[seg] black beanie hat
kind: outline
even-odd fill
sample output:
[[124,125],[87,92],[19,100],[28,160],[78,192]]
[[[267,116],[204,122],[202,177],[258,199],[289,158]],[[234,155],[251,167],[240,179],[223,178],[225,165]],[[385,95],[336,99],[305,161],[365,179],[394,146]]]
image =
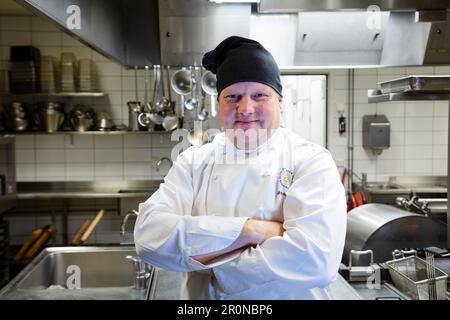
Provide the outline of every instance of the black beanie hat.
[[239,82],[257,82],[265,84],[271,87],[282,97],[282,88],[279,69],[273,57],[259,42],[241,37],[236,36],[232,36],[222,41],[214,50],[205,54],[202,61],[203,66],[208,70],[217,75],[217,85],[218,97],[223,89],[232,84]]

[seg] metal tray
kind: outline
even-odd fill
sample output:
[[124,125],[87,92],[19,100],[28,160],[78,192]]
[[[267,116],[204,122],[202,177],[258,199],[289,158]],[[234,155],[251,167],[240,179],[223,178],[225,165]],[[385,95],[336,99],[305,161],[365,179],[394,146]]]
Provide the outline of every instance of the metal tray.
[[391,93],[408,92],[450,92],[450,76],[439,75],[437,76],[409,76],[387,81],[381,82],[378,83],[383,94]]

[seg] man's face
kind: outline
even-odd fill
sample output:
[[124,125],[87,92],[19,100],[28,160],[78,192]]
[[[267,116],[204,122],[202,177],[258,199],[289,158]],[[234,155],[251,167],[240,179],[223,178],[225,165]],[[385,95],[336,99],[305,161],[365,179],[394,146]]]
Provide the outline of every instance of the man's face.
[[[266,131],[268,137],[270,137],[273,131],[279,127],[280,119],[280,113],[282,105],[282,99],[274,89],[264,84],[256,82],[240,82],[231,85],[222,90],[219,97],[219,108],[222,127],[226,130],[232,129],[235,130],[242,129],[246,135],[252,132],[257,132]],[[259,141],[259,144],[264,141]]]

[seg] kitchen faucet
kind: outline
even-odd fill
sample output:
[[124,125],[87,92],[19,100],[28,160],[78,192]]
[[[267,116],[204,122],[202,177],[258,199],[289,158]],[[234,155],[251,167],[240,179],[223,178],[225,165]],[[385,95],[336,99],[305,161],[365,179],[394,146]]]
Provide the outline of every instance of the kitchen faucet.
[[125,257],[130,260],[133,264],[135,273],[134,286],[135,290],[141,290],[145,289],[150,288],[153,281],[154,274],[155,268],[146,264],[139,256],[132,256],[130,255]]
[[120,232],[121,236],[124,236],[126,232],[126,224],[128,220],[131,215],[135,215],[137,218],[138,214],[138,211],[136,210],[131,210],[127,212],[122,221],[122,223],[120,227]]
[[[129,255],[125,257],[133,263],[135,273],[134,284],[134,288],[137,290],[150,289],[154,279],[155,267],[148,265],[138,256]],[[133,215],[138,216],[138,210],[129,210],[124,217],[120,229],[120,233],[123,237],[126,233],[126,225],[129,217]]]

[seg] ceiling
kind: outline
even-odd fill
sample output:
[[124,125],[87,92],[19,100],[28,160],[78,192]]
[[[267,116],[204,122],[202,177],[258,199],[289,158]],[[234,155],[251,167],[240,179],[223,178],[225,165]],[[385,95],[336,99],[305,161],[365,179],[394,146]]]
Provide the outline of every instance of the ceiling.
[[31,12],[22,6],[18,4],[13,0],[1,0],[0,3],[0,15],[33,15]]

